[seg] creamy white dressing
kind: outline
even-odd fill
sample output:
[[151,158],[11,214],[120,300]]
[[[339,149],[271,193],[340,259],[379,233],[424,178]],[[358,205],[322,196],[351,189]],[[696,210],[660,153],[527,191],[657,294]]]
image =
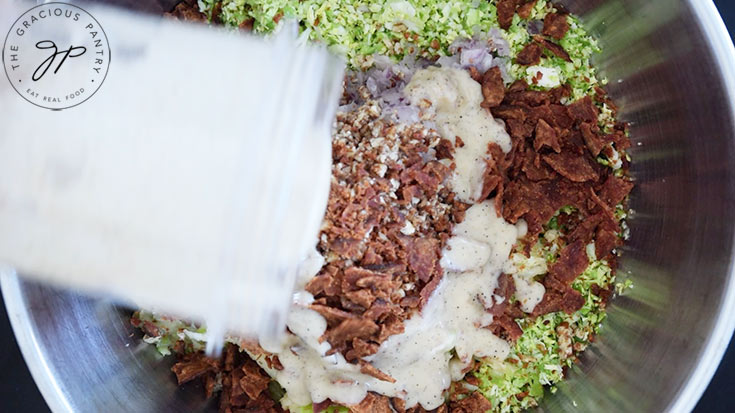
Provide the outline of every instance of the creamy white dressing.
[[514,273],[513,278],[516,288],[515,297],[520,304],[521,310],[527,313],[531,313],[539,302],[541,301],[545,293],[545,287],[537,281],[520,276]]
[[[469,208],[466,212],[465,220],[454,227],[453,234],[449,242],[449,247],[443,251],[441,261],[442,267],[451,269],[455,271],[465,271],[481,267],[479,266],[459,266],[459,262],[479,262],[478,258],[472,258],[480,251],[484,249],[488,252],[487,259],[489,265],[499,265],[500,271],[508,259],[510,251],[518,236],[519,228],[506,222],[502,217],[498,217],[492,200],[487,200]],[[464,247],[456,250],[450,247],[457,244],[463,244]]]
[[[461,378],[474,357],[505,358],[510,350],[509,344],[484,327],[492,323],[492,317],[484,308],[500,301],[493,293],[499,276],[505,266],[511,249],[523,227],[509,224],[496,214],[493,201],[489,200],[473,206],[467,210],[465,221],[455,227],[447,248],[443,251],[442,264],[447,263],[448,271],[422,311],[406,321],[404,333],[392,336],[383,343],[375,355],[364,358],[378,369],[394,378],[395,384],[360,373],[359,366],[348,363],[341,354],[325,355],[330,348],[330,343],[318,341],[327,329],[326,320],[316,312],[305,307],[313,298],[308,292],[298,291],[294,296],[294,305],[287,322],[291,334],[281,343],[260,343],[265,350],[277,354],[284,369],[279,371],[268,367],[264,359],[253,354],[258,361],[286,390],[289,403],[298,406],[329,399],[345,405],[357,404],[371,391],[391,397],[402,397],[409,407],[419,404],[426,409],[434,409],[444,403],[443,393],[453,381]],[[312,255],[302,270],[314,276],[318,270],[315,264],[322,261]],[[453,348],[456,352],[456,358],[450,352]]]
[[448,271],[462,271],[468,268],[478,268],[483,266],[487,261],[490,254],[490,250],[488,244],[475,242],[463,236],[453,236],[447,242],[447,250],[442,254],[441,264],[444,269]]
[[255,354],[251,354],[266,371],[279,382],[287,392],[287,397],[296,406],[306,406],[313,402],[322,402],[328,398],[347,405],[357,404],[366,396],[365,379],[374,379],[359,372],[359,366],[348,363],[340,353],[329,356],[324,355],[331,347],[327,341],[320,343],[319,339],[326,330],[327,324],[325,319],[315,311],[299,306],[294,306],[287,324],[291,332],[280,346],[271,345],[263,349],[278,355],[279,360],[283,366],[283,370],[277,370],[269,367],[263,358]]
[[309,280],[315,276],[323,266],[326,263],[324,258],[314,247],[308,254],[305,260],[301,262],[297,271],[294,290],[298,292],[304,289]]
[[514,253],[505,264],[504,272],[513,276],[516,289],[515,296],[519,302],[521,310],[527,313],[533,312],[534,308],[542,299],[545,293],[545,287],[539,282],[534,280],[534,277],[548,272],[548,267],[545,258],[533,256],[527,257],[520,253]]
[[483,100],[480,84],[473,80],[465,69],[430,67],[416,72],[403,91],[414,105],[423,107],[430,103],[435,116],[437,131],[446,139],[454,144],[458,136],[465,145],[455,148],[454,160],[456,168],[452,177],[452,186],[461,201],[472,203],[480,199],[482,190],[486,161],[490,156],[488,152],[488,143],[495,142],[507,153],[511,148],[511,142],[503,124],[495,120],[489,112],[480,106]]

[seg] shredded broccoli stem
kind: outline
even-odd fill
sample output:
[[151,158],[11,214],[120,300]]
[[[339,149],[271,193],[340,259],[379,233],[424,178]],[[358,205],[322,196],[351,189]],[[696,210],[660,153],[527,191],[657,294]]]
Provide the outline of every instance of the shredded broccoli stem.
[[[615,284],[615,277],[607,261],[595,259],[593,243],[586,247],[590,262],[586,270],[571,284],[573,288],[581,293],[585,300],[583,307],[573,314],[557,312],[531,319],[525,319],[519,323],[523,331],[507,359],[501,362],[495,360],[483,361],[473,374],[480,382],[479,389],[493,404],[495,412],[515,412],[537,405],[547,386],[554,393],[554,384],[562,380],[564,368],[571,366],[577,354],[585,349],[594,335],[598,333],[606,316],[604,299],[592,291],[613,290],[620,294],[633,285],[630,281]],[[539,259],[551,264],[556,260],[562,242],[558,235],[560,229],[557,218],[559,214],[576,214],[575,208],[563,207],[545,226],[545,233],[531,249],[529,258],[520,253],[512,254],[515,267],[534,266]],[[518,246],[519,252],[524,246]]]
[[158,334],[154,336],[146,334],[142,340],[150,344],[155,344],[157,349],[160,354],[165,356],[171,354],[173,345],[180,341],[184,343],[184,352],[194,352],[204,350],[205,343],[198,339],[206,332],[205,328],[181,320],[142,310],[140,310],[134,313],[132,319],[140,323],[150,323],[156,327]]
[[[614,278],[608,265],[603,261],[595,261],[573,282],[573,288],[582,293],[585,298],[585,304],[579,311],[571,315],[561,312],[552,313],[539,317],[532,321],[526,320],[521,324],[523,334],[516,343],[508,358],[502,362],[492,361],[483,363],[474,375],[480,380],[479,390],[492,402],[496,411],[503,412],[517,411],[537,405],[538,399],[543,396],[545,386],[549,386],[563,379],[563,368],[573,364],[575,353],[583,350],[589,343],[590,338],[598,332],[605,315],[602,299],[591,292],[591,286],[595,284],[603,288],[610,288]],[[560,332],[565,328],[571,340],[572,352],[564,352],[560,347]]]
[[[408,55],[431,58],[447,54],[449,45],[458,38],[468,38],[477,33],[498,27],[496,5],[491,1],[469,0],[439,1],[435,0],[376,0],[372,1],[348,0],[223,0],[219,17],[226,26],[237,27],[247,20],[252,20],[254,31],[264,33],[273,32],[283,20],[294,19],[299,22],[302,31],[307,31],[310,39],[326,43],[336,52],[345,56],[354,68],[365,68],[371,66],[373,54],[385,55],[399,60]],[[572,89],[572,99],[580,98],[593,92],[595,86],[606,83],[597,79],[597,72],[590,62],[591,57],[600,51],[595,39],[587,33],[576,17],[569,16],[570,29],[560,43],[569,54],[572,61],[567,62],[547,52],[539,65],[529,68],[513,63],[508,63],[508,71],[515,79],[524,79],[530,83],[538,69],[552,69],[556,80],[555,84],[569,84]],[[526,28],[528,22],[515,15],[512,26],[503,33],[513,53],[517,54],[532,39]],[[541,20],[555,8],[547,0],[539,0],[532,11],[528,21]],[[200,8],[209,16],[217,0],[199,0]]]

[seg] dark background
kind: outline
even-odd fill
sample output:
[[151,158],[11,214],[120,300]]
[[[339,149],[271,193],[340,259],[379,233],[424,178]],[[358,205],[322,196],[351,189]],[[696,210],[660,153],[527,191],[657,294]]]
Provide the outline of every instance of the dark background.
[[[0,356],[0,412],[46,413],[50,411],[36,387],[21,355],[13,334],[0,296]],[[696,413],[713,412],[735,412],[735,397],[732,393],[735,389],[735,343],[731,343],[730,347],[727,352],[710,385],[695,409]],[[735,31],[735,0],[714,0],[720,11],[732,35]]]

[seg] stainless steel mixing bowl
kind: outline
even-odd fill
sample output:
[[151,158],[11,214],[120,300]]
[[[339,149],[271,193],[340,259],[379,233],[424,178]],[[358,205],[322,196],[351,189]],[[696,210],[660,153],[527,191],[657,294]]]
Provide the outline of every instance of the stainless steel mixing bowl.
[[[623,119],[631,122],[634,145],[631,151],[637,186],[630,200],[636,216],[630,222],[632,238],[625,248],[620,277],[631,277],[636,286],[628,294],[613,301],[603,331],[556,393],[546,398],[542,411],[633,411],[638,412],[687,411],[692,408],[707,385],[729,341],[735,322],[735,289],[733,269],[735,206],[735,51],[714,5],[708,0],[570,0],[562,3],[579,15],[600,38],[605,53],[596,61],[609,81],[609,90],[620,106]],[[162,412],[215,411],[217,407],[203,400],[202,392],[178,389],[168,369],[172,360],[161,359],[152,347],[142,344],[128,322],[129,313],[110,304],[26,282],[9,273],[2,276],[2,290],[17,338],[35,379],[50,407],[57,412]],[[117,1],[156,11],[159,3]]]

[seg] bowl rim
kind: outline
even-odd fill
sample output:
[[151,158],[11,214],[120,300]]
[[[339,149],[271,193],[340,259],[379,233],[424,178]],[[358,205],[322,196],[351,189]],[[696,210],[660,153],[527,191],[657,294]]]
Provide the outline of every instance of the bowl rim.
[[[41,351],[35,329],[31,327],[32,323],[21,287],[21,281],[16,272],[8,268],[0,268],[0,288],[15,337],[25,361],[35,382],[51,411],[56,412],[74,412],[61,387],[52,374],[48,362]],[[671,400],[666,412],[688,412],[692,411],[712,379],[728,347],[735,328],[735,311],[727,311],[735,309],[735,263],[732,259],[728,264],[728,277],[724,295],[721,301],[717,317],[703,349],[698,356],[698,361],[686,380]],[[713,53],[731,110],[731,119],[735,121],[735,49],[729,33],[713,1],[686,0],[690,7]],[[733,249],[730,257],[735,257],[735,236],[732,241]]]
[[55,379],[39,345],[37,336],[25,301],[25,297],[21,290],[21,279],[13,269],[0,269],[0,287],[8,316],[18,345],[28,368],[36,384],[46,403],[52,412],[62,412],[75,413],[62,389]]

